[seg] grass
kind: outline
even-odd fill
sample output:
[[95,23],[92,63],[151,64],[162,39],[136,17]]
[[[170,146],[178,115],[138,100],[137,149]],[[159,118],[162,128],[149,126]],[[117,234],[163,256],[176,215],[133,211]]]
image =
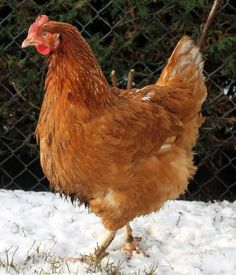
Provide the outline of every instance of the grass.
[[[119,262],[115,264],[108,259],[104,263],[104,259],[103,261],[86,264],[80,263],[76,258],[75,261],[67,261],[63,258],[56,256],[54,252],[54,246],[50,248],[43,247],[41,244],[37,244],[35,241],[24,256],[23,259],[20,257],[18,258],[20,252],[20,248],[11,246],[2,253],[0,259],[0,271],[2,270],[12,275],[24,274],[31,271],[34,274],[40,275],[59,274],[67,274],[80,275],[81,266],[88,274],[93,274],[99,272],[106,275],[128,275],[124,272],[124,268],[127,262]],[[138,270],[128,274],[132,275],[153,275],[157,274],[157,266],[150,266],[149,268],[145,267],[144,270]],[[73,262],[73,266],[71,263],[69,262]]]
[[[1,259],[0,257],[0,268],[6,269],[5,270],[5,271],[10,273],[11,275],[13,271],[14,272],[17,274],[19,274],[20,270],[20,266],[14,262],[16,261],[14,259],[16,253],[19,248],[19,247],[12,249],[13,247],[11,246],[10,248],[6,249],[4,253],[5,259]],[[13,251],[12,253],[10,252]]]

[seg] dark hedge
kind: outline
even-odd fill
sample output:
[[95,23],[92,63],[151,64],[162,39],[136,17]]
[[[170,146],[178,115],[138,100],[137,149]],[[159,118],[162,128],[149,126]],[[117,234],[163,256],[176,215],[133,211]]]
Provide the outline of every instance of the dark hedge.
[[[112,69],[116,70],[119,86],[125,87],[127,79],[127,73],[132,67],[136,71],[135,75],[134,86],[142,86],[148,83],[153,83],[157,78],[168,57],[178,41],[183,34],[188,34],[197,42],[212,5],[214,1],[202,0],[184,0],[180,1],[166,0],[147,0],[137,1],[131,0],[91,1],[87,0],[75,1],[62,0],[54,1],[0,1],[0,103],[0,173],[2,186],[6,188],[19,188],[40,190],[47,185],[39,168],[38,151],[33,134],[43,96],[44,75],[47,69],[47,62],[45,58],[36,53],[34,49],[21,49],[20,44],[26,36],[28,28],[38,14],[46,14],[52,19],[71,23],[79,28],[93,49],[104,72],[108,79]],[[235,153],[236,143],[235,139],[236,87],[235,83],[236,69],[236,37],[235,32],[236,26],[235,15],[236,10],[234,1],[222,1],[220,8],[210,28],[203,54],[205,58],[205,70],[209,96],[204,108],[204,114],[207,118],[204,126],[201,131],[201,138],[196,148],[198,155],[195,160],[199,163],[200,168],[194,180],[190,185],[189,198],[197,198],[206,200],[227,198],[233,200],[236,196],[236,162]],[[32,181],[34,186],[29,186]]]

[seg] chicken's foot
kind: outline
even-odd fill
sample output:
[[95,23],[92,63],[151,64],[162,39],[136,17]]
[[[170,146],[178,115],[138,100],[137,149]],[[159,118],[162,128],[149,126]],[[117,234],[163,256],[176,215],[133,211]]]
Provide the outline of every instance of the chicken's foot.
[[108,231],[108,232],[104,238],[100,245],[98,245],[93,254],[89,255],[85,255],[81,257],[81,261],[86,263],[91,264],[101,261],[103,258],[104,257],[108,255],[108,254],[106,251],[106,250],[111,243],[115,236],[117,231]]
[[132,232],[132,230],[129,224],[128,223],[125,227],[126,235],[126,242],[124,246],[123,245],[123,249],[126,253],[128,258],[130,259],[133,253],[134,252],[141,253],[145,255],[146,256],[148,256],[138,245],[142,238],[140,237],[133,237]]

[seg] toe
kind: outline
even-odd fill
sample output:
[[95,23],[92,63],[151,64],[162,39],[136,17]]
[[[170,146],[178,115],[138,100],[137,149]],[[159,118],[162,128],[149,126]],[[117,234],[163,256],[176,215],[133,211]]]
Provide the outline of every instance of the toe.
[[134,241],[128,242],[127,241],[123,247],[123,251],[124,250],[129,260],[131,258],[134,252],[138,253],[138,254],[142,253],[145,256],[149,256],[143,251],[145,250],[141,249],[138,243],[140,242],[142,238],[138,237],[134,237],[133,240]]

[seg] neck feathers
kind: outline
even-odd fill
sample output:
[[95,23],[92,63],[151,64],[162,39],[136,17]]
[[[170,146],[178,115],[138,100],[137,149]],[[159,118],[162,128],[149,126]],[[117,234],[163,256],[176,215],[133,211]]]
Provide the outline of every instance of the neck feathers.
[[[78,103],[84,107],[93,111],[100,110],[112,104],[114,95],[113,95],[109,86],[103,74],[89,45],[76,28],[68,24],[62,23],[57,23],[56,26],[61,37],[60,45],[58,47],[50,56],[50,62],[48,74],[46,80],[46,87],[47,91],[53,89],[55,93],[59,93],[63,96],[67,97],[69,101]],[[55,27],[52,22],[53,31],[55,31]]]

